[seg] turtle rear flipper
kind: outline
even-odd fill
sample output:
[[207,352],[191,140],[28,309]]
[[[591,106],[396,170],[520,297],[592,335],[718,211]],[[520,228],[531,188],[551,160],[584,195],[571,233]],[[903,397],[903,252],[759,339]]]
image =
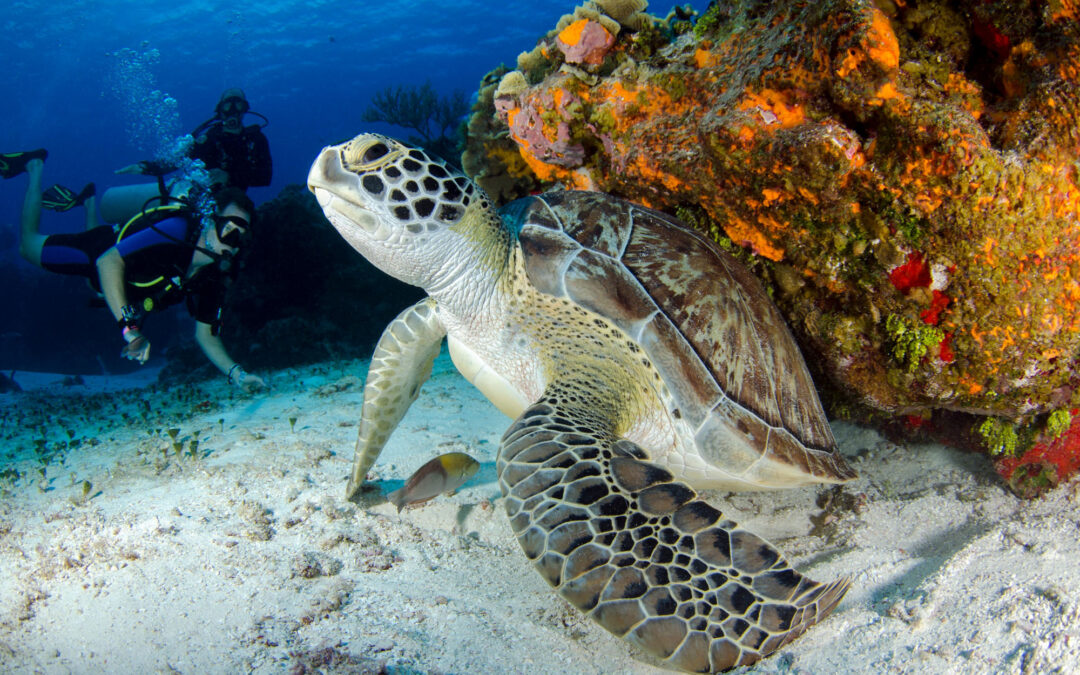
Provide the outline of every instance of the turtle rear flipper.
[[604,431],[596,408],[573,403],[574,397],[552,390],[525,411],[504,435],[497,469],[509,517],[522,548],[541,575],[569,601],[613,633],[628,640],[663,660],[666,665],[693,672],[715,672],[755,662],[787,643],[832,611],[849,587],[846,579],[823,585],[796,572],[773,546],[727,519],[666,470],[650,462],[641,447]]

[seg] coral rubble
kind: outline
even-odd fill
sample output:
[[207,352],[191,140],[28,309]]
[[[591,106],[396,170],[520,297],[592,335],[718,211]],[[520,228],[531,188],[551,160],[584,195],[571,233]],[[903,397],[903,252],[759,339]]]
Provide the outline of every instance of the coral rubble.
[[[499,201],[555,186],[606,191],[677,214],[715,239],[743,248],[756,271],[765,279],[808,354],[837,388],[834,409],[879,418],[930,420],[936,412],[965,413],[974,440],[985,416],[1021,430],[1017,446],[997,465],[1020,493],[1061,479],[1080,464],[1080,363],[1080,4],[1073,0],[1021,3],[992,0],[770,2],[737,0],[713,4],[693,25],[682,15],[659,21],[641,13],[643,2],[591,2],[577,9],[518,59],[517,70],[492,72],[475,107],[463,165]],[[1065,414],[1074,422],[1054,440],[1047,440],[1049,420]]]

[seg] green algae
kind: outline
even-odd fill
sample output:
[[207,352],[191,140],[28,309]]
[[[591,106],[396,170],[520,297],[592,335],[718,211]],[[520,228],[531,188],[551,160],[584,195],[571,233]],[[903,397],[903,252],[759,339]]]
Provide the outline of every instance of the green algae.
[[1070,427],[1072,423],[1072,415],[1068,410],[1060,409],[1052,412],[1048,417],[1046,425],[1046,432],[1050,439],[1056,439],[1066,432]]
[[648,82],[663,90],[671,98],[673,102],[678,102],[690,93],[686,77],[680,72],[663,71],[652,74],[648,79]]
[[722,24],[726,19],[726,12],[721,3],[711,3],[705,13],[699,16],[695,24],[693,31],[696,37],[703,38],[710,36],[718,32]]
[[891,314],[886,317],[886,331],[890,345],[890,356],[898,363],[906,368],[909,373],[914,372],[924,357],[928,355],[931,349],[939,345],[945,337],[944,332],[936,327],[918,323],[896,314]]
[[1019,439],[1015,426],[997,417],[989,417],[979,424],[976,430],[981,439],[988,454],[992,457],[1009,457],[1016,456]]
[[880,213],[880,218],[885,222],[893,225],[900,234],[915,247],[921,247],[925,242],[929,225],[925,219],[912,215],[904,209],[899,209],[894,204],[883,208]]

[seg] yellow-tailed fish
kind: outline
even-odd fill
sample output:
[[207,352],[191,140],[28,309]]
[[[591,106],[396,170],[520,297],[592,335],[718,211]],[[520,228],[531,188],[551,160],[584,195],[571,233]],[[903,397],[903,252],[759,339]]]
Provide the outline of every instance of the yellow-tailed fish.
[[464,453],[452,452],[438,456],[425,464],[408,478],[404,487],[394,491],[388,495],[388,500],[397,507],[399,513],[404,506],[425,502],[441,494],[453,492],[470,479],[477,471],[480,465],[475,459]]

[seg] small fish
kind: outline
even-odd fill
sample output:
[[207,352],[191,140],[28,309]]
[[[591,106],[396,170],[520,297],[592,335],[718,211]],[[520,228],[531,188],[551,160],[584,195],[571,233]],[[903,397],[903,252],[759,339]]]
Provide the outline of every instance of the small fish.
[[399,513],[404,506],[425,502],[441,494],[450,493],[458,489],[476,473],[480,465],[475,459],[464,453],[452,452],[438,456],[425,464],[408,478],[404,487],[392,492],[387,496],[389,501],[397,507]]

